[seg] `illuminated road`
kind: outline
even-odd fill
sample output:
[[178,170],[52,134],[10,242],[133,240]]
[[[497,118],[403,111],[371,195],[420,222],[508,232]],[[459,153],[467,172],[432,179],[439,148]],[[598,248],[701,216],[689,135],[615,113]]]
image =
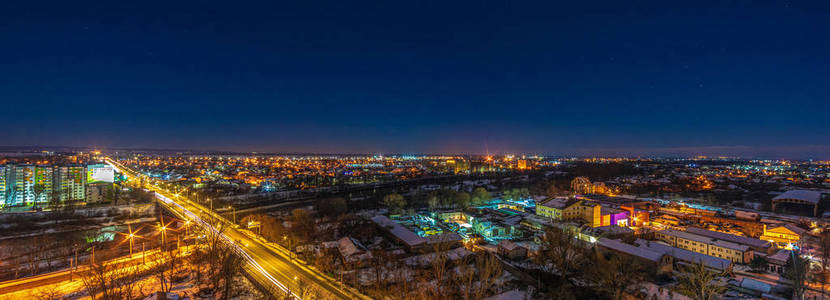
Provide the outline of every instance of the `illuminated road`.
[[[209,209],[187,199],[170,193],[154,185],[150,184],[148,188],[156,192],[156,197],[167,209],[183,218],[194,222],[212,231],[217,232],[215,227],[204,220],[202,216],[210,216],[215,220],[226,225],[221,233],[224,239],[231,243],[236,249],[248,262],[247,271],[261,284],[270,284],[274,286],[274,291],[289,292],[299,300],[299,295],[295,294],[298,281],[314,285],[329,296],[339,299],[368,299],[368,297],[352,291],[347,288],[341,288],[337,281],[308,268],[301,263],[291,259],[284,252],[249,237],[224,218]],[[128,174],[132,178],[147,177],[132,170],[108,158],[105,161],[120,172]]]
[[[74,271],[68,269],[12,280],[0,282],[0,295],[4,295],[23,290],[33,289],[48,285],[55,284],[73,279],[80,282],[80,275],[88,269],[88,265],[81,265]],[[103,264],[114,264],[120,266],[138,263],[145,261],[145,256],[151,257],[159,251],[155,249],[136,253],[132,257],[126,256],[111,259]]]

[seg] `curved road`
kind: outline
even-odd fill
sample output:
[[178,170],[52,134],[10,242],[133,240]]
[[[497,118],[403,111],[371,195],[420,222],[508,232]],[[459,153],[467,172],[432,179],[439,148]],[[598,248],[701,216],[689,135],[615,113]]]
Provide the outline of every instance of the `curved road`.
[[[278,288],[273,291],[279,293],[291,293],[294,297],[300,299],[299,295],[295,294],[298,282],[311,283],[324,292],[337,299],[370,299],[364,295],[352,291],[348,288],[341,288],[338,282],[326,276],[308,268],[301,263],[288,257],[285,252],[250,237],[239,230],[230,222],[216,213],[198,204],[172,194],[152,184],[149,189],[156,192],[156,197],[163,206],[170,211],[175,213],[184,219],[193,221],[215,232],[215,228],[206,222],[202,220],[200,216],[207,215],[222,223],[227,224],[221,234],[236,246],[242,256],[248,260],[250,275],[254,276],[259,283],[271,283]],[[142,175],[108,158],[106,162],[122,173],[126,173],[136,178]]]

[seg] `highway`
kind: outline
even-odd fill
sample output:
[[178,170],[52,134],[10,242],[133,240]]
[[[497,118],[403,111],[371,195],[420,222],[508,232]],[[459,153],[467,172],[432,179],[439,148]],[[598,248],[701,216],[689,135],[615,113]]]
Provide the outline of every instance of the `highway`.
[[[290,293],[295,299],[301,299],[300,295],[295,293],[299,282],[312,284],[325,294],[324,298],[345,299],[369,299],[364,295],[355,292],[348,288],[341,288],[340,283],[335,280],[307,267],[296,260],[291,259],[286,252],[248,236],[229,221],[213,211],[187,199],[171,193],[155,185],[152,180],[143,175],[132,170],[111,159],[104,160],[118,171],[126,174],[132,178],[146,177],[150,183],[148,188],[156,193],[158,203],[185,220],[189,220],[217,234],[221,234],[224,239],[230,243],[249,264],[245,269],[261,284],[269,284],[273,286],[273,296],[283,296]],[[218,231],[215,225],[202,219],[205,214],[223,225],[224,229]]]

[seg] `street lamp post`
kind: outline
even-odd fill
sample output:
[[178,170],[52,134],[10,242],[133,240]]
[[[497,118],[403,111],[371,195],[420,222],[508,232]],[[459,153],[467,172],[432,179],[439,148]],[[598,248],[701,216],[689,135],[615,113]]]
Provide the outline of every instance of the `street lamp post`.
[[232,215],[233,223],[236,224],[236,211],[234,207],[229,205],[229,207],[232,211]]
[[287,237],[284,234],[283,239],[288,241],[288,252],[290,261],[293,261],[293,252],[291,248],[291,244],[292,240]]
[[130,258],[132,258],[133,254],[133,244],[134,234],[131,233],[129,236]]
[[77,259],[78,246],[76,243],[73,247],[74,253],[74,257],[71,261],[70,266],[70,281],[72,281],[72,279],[74,271],[77,267],[78,262]]
[[166,233],[166,226],[165,226],[162,224],[159,229],[161,233],[162,246],[163,248],[166,241],[165,239]]

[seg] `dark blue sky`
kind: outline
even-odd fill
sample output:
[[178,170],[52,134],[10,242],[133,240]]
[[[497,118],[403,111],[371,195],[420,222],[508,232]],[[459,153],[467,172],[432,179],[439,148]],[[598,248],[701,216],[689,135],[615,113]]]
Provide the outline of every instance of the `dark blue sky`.
[[227,1],[99,3],[72,1],[9,1],[0,5],[0,115],[3,127],[1,145],[57,145],[305,152],[421,153],[425,152],[591,154],[716,154],[830,158],[830,92],[830,5],[825,1],[710,1],[710,5],[681,6],[673,1],[551,1],[449,2],[385,1],[356,3],[307,1],[248,3]]

